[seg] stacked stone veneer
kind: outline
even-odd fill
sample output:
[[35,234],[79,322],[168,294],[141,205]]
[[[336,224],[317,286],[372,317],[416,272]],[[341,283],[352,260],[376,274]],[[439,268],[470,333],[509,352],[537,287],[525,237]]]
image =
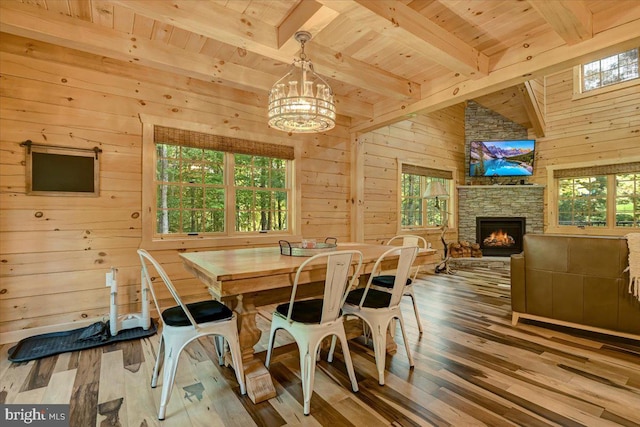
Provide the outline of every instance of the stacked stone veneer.
[[527,139],[528,135],[527,129],[520,125],[511,121],[503,116],[471,100],[467,102],[465,109],[465,159],[467,159],[465,167],[466,184],[478,185],[489,184],[514,184],[523,181],[527,182],[527,177],[469,177],[469,153],[471,141]]
[[476,217],[526,217],[526,233],[540,234],[544,233],[544,216],[543,212],[544,200],[544,186],[532,185],[476,185],[474,186],[458,186],[458,200],[459,218],[458,225],[459,240],[465,240],[471,242],[476,242]]

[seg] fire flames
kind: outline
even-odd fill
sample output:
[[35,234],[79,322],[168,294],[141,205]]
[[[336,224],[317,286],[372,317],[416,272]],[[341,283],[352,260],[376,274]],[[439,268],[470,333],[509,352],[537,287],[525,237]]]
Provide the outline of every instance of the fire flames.
[[489,247],[509,247],[515,245],[515,239],[511,236],[501,230],[497,230],[499,231],[492,232],[491,235],[484,239],[483,242],[484,246]]

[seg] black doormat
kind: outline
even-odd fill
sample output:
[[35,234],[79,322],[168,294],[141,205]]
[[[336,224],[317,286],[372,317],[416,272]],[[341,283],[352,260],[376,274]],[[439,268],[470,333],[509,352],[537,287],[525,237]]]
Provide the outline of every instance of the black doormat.
[[128,340],[142,338],[154,335],[157,331],[157,326],[152,318],[149,329],[145,330],[141,327],[122,330],[113,337],[110,332],[109,322],[97,322],[86,327],[67,331],[48,333],[26,338],[20,341],[8,350],[9,355],[8,359],[13,362],[23,362],[37,359],[61,353],[82,350]]

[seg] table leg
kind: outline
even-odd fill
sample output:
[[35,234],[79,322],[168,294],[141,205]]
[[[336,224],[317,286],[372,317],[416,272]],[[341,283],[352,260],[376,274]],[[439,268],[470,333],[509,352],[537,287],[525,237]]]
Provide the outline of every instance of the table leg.
[[276,396],[276,391],[271,376],[269,372],[261,360],[254,356],[254,345],[260,340],[261,332],[256,323],[256,319],[257,311],[252,297],[245,295],[239,295],[237,298],[237,303],[234,310],[238,318],[239,338],[242,355],[247,393],[252,402],[257,403],[264,401]]

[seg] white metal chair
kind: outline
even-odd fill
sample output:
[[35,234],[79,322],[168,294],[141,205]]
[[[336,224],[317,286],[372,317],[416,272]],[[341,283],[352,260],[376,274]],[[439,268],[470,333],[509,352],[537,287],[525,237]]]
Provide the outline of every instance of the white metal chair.
[[[413,287],[421,266],[414,266],[407,279],[404,292],[404,296],[409,296],[412,302],[419,332],[422,335],[423,330],[414,292]],[[399,235],[390,239],[387,243],[387,246],[402,239],[402,246],[417,246],[423,249],[427,249],[428,245],[426,239],[420,236],[412,235]],[[389,290],[393,289],[394,286],[395,276],[391,275],[382,274],[373,278],[372,285]]]
[[[221,336],[227,341],[230,349],[237,380],[242,394],[246,393],[241,351],[238,336],[236,316],[228,307],[218,301],[208,300],[186,304],[182,302],[175,288],[164,270],[154,258],[145,250],[139,248],[138,252],[141,262],[141,280],[150,290],[157,309],[162,318],[163,326],[158,353],[151,382],[151,387],[156,388],[159,373],[164,364],[164,371],[158,419],[165,419],[166,406],[170,397],[181,351],[192,341],[202,336],[211,335]],[[147,267],[147,261],[152,265],[166,286],[177,305],[161,310],[154,286],[158,282],[153,280]],[[164,352],[164,361],[161,360]]]
[[[339,251],[322,253],[309,258],[301,264],[296,273],[289,303],[279,305],[273,313],[268,348],[265,365],[269,368],[276,331],[282,329],[288,331],[294,338],[299,348],[304,414],[308,415],[310,411],[310,402],[313,390],[316,361],[319,347],[323,339],[329,336],[338,337],[341,343],[346,366],[354,393],[359,390],[348,347],[341,309],[344,303],[351,285],[357,279],[363,260],[363,254],[356,250]],[[326,268],[325,282],[323,298],[296,301],[296,291],[301,274],[312,274],[315,266]]]
[[[404,291],[409,273],[418,251],[418,246],[391,247],[379,257],[374,266],[366,286],[349,292],[343,310],[344,315],[354,315],[364,320],[371,332],[377,369],[379,377],[379,384],[384,386],[384,377],[387,331],[392,320],[397,318],[400,324],[406,351],[411,367],[415,365],[411,353],[399,304]],[[397,255],[399,251],[399,257],[393,287],[390,292],[371,288],[372,282],[376,272],[380,271],[382,260],[391,255]],[[332,358],[336,339],[333,339],[329,353],[329,362]]]

